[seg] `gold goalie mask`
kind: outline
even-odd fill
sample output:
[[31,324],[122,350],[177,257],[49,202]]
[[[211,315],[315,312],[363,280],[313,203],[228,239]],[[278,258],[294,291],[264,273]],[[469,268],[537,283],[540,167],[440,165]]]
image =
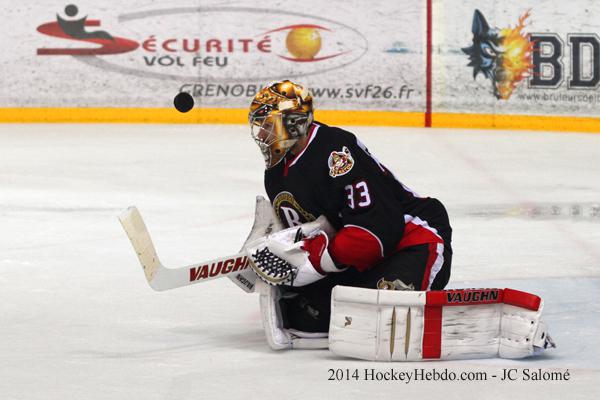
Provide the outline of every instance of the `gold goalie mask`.
[[271,168],[279,163],[299,139],[306,135],[313,120],[312,98],[307,89],[288,80],[271,83],[260,91],[254,98],[250,106],[249,117],[252,137],[258,145],[263,155],[267,169]]

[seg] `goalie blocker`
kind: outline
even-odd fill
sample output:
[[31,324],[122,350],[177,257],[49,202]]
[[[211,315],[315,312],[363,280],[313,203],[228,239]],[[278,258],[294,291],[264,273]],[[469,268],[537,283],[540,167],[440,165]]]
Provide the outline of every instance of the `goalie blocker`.
[[328,348],[336,355],[374,361],[413,361],[482,358],[523,358],[555,346],[547,331],[547,326],[540,320],[544,301],[535,295],[511,289],[464,289],[437,291],[406,291],[382,290],[337,286],[333,289],[329,335],[306,333],[282,328],[276,289],[261,282],[259,286],[263,323],[270,347],[277,350],[289,348]]

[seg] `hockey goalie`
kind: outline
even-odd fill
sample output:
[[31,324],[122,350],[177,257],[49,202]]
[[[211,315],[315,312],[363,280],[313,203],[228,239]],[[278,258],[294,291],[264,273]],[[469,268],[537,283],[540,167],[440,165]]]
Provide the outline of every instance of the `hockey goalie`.
[[300,348],[329,348],[334,354],[368,360],[399,361],[493,357],[522,358],[554,345],[541,318],[543,302],[538,296],[510,289],[477,289],[443,290],[449,281],[452,257],[451,228],[446,210],[439,200],[420,196],[403,185],[352,133],[314,121],[312,99],[307,89],[290,81],[270,83],[253,98],[249,114],[252,137],[258,145],[265,160],[265,188],[271,203],[259,198],[253,230],[238,255],[178,269],[168,269],[161,265],[137,210],[131,208],[120,218],[145,269],[147,280],[155,289],[162,290],[227,275],[246,291],[259,290],[263,324],[269,345],[276,350]]

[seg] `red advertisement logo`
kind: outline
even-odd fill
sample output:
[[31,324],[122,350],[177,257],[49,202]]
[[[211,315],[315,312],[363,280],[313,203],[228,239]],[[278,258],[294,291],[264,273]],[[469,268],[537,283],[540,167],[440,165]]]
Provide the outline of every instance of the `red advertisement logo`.
[[89,31],[85,28],[92,27],[99,27],[101,23],[100,20],[88,20],[86,16],[78,18],[78,7],[72,4],[65,7],[66,19],[57,14],[57,21],[46,23],[38,26],[37,31],[43,34],[56,38],[79,41],[96,45],[96,47],[74,48],[40,48],[36,51],[38,55],[64,55],[81,56],[102,55],[126,53],[136,49],[140,46],[136,41],[112,35],[106,31],[101,30]]

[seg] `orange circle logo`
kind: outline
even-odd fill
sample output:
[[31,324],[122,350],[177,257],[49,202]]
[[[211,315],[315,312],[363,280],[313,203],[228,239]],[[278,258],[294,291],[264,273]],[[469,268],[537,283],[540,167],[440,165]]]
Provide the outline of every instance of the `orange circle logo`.
[[293,27],[288,33],[286,39],[286,47],[290,54],[299,59],[309,60],[314,58],[319,52],[321,50],[322,42],[321,36],[318,29],[311,27]]

